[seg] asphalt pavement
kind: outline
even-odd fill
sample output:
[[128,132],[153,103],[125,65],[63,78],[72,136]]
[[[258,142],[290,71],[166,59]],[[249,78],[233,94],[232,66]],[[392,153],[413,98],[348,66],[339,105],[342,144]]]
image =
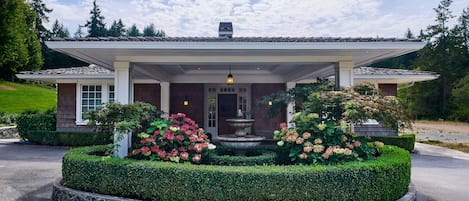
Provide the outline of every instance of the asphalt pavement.
[[[63,154],[69,149],[66,147],[57,147],[21,144],[13,143],[18,140],[0,140],[0,201],[49,201],[52,190],[52,184],[57,178],[61,177],[61,165]],[[412,181],[415,185],[417,190],[417,201],[469,201],[469,154],[435,146],[418,143],[416,143],[416,153],[412,153]]]

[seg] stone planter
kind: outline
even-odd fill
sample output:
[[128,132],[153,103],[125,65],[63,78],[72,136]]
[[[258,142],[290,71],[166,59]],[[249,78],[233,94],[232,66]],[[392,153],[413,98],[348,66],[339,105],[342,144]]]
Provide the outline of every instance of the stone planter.
[[0,139],[12,139],[19,138],[19,137],[16,126],[9,126],[5,127],[1,127],[0,130]]

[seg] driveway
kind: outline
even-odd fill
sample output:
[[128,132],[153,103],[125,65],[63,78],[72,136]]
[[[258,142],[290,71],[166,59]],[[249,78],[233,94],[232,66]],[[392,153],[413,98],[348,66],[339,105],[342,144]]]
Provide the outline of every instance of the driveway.
[[[65,147],[57,147],[15,144],[11,141],[5,140],[0,140],[0,201],[46,201],[50,200],[52,189],[52,182],[61,176],[61,168],[62,156],[69,149]],[[416,143],[416,149],[417,153],[412,154],[412,182],[416,185],[418,201],[465,201],[469,200],[468,192],[469,182],[469,154],[435,146],[418,143]]]
[[469,154],[436,146],[419,143],[415,144],[416,153],[412,155],[412,182],[416,185],[417,191],[417,201],[430,201],[434,200],[439,201],[469,201]]
[[55,179],[61,177],[61,167],[62,157],[69,148],[61,147],[57,147],[33,145],[14,144],[12,140],[0,140],[0,201],[43,201],[50,200],[52,189],[52,184]]

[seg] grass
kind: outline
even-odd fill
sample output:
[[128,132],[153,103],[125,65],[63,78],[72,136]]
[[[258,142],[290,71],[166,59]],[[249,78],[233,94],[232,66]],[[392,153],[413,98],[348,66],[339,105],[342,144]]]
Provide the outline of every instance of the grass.
[[429,140],[427,141],[419,141],[419,142],[427,144],[434,145],[447,148],[461,151],[467,153],[469,153],[469,143],[453,143],[443,142],[435,140]]
[[18,114],[26,110],[35,110],[44,111],[51,108],[56,107],[57,103],[57,92],[55,89],[25,84],[14,83],[0,80],[0,111],[11,113]]

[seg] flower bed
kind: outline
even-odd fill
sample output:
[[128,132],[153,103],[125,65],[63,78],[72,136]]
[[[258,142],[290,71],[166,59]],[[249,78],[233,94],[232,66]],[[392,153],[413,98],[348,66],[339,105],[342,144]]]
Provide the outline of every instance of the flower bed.
[[410,180],[410,156],[408,152],[399,148],[391,146],[383,147],[381,156],[375,159],[362,162],[351,162],[333,166],[321,165],[315,166],[299,165],[277,166],[224,166],[196,165],[188,163],[172,163],[156,161],[143,161],[90,155],[89,153],[101,152],[107,148],[106,145],[73,149],[65,154],[63,162],[63,183],[68,187],[86,191],[146,200],[385,200],[396,200],[406,193]]

